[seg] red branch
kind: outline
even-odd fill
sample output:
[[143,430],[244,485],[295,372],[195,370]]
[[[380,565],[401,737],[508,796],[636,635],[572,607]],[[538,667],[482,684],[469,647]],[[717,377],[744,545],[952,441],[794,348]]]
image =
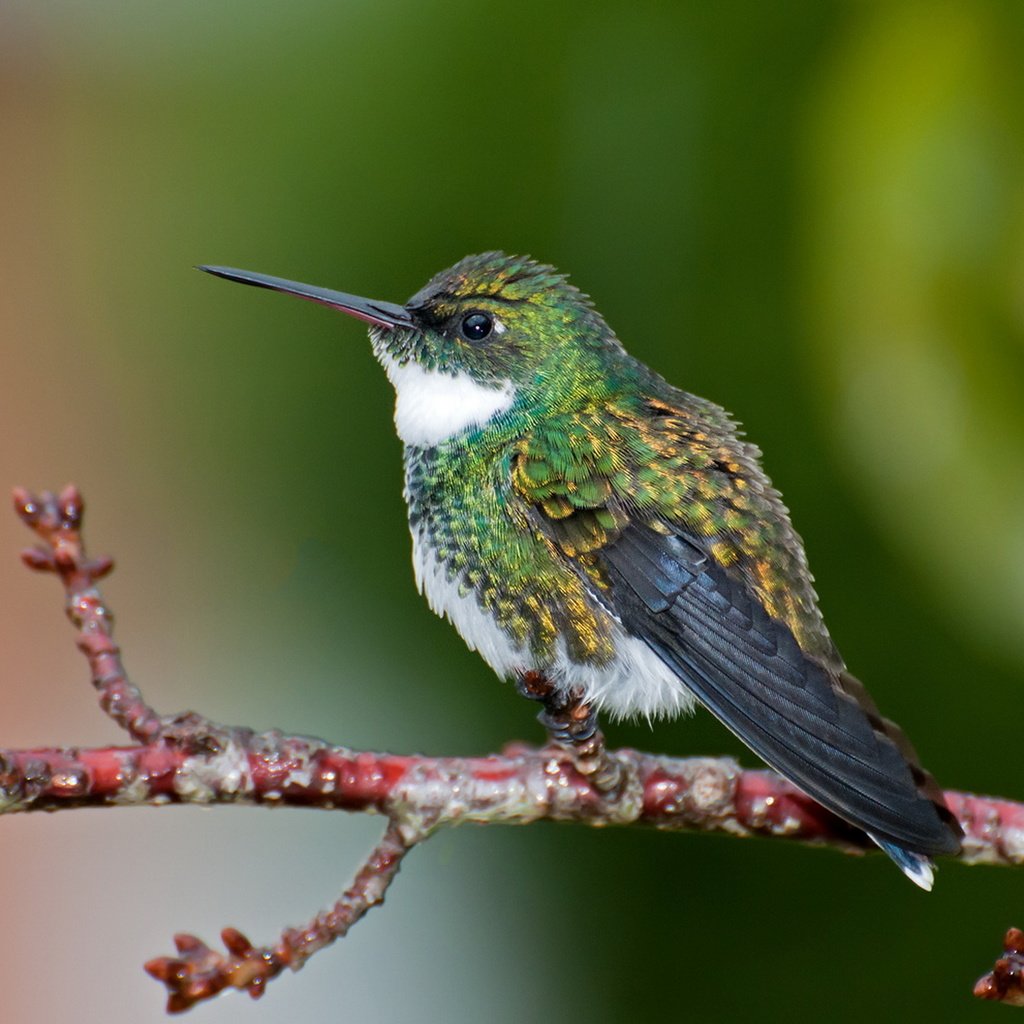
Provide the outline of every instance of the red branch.
[[[601,825],[627,822],[672,831],[714,831],[738,836],[783,838],[856,852],[873,849],[864,835],[769,770],[743,770],[730,758],[668,758],[622,748],[614,754],[638,785],[633,793],[609,800],[558,750],[512,746],[501,755],[470,758],[428,757],[354,751],[307,737],[218,726],[192,713],[165,720],[163,741],[149,746],[0,750],[0,813],[102,806],[118,807],[178,803],[220,803],[286,806],[380,813],[399,822],[408,841],[418,841],[439,827],[466,822],[524,824],[543,819]],[[972,864],[1024,864],[1024,804],[947,790],[945,798],[965,830],[961,862]]]
[[[623,783],[613,794],[597,789],[561,749],[511,746],[499,755],[470,758],[441,758],[354,751],[315,739],[220,725],[192,712],[161,718],[126,676],[112,633],[112,618],[95,585],[113,567],[109,559],[87,559],[81,540],[82,499],[71,486],[58,497],[15,491],[15,509],[45,544],[23,555],[29,568],[57,573],[103,709],[137,741],[133,747],[0,750],[0,814],[79,807],[182,803],[234,803],[312,807],[382,813],[389,822],[383,837],[338,902],[303,928],[285,930],[275,946],[255,947],[235,929],[223,930],[224,954],[190,935],[175,936],[177,956],[152,959],[145,968],[169,989],[168,1011],[181,1012],[231,986],[261,996],[267,982],[285,968],[298,969],[310,955],[339,938],[373,906],[381,902],[407,851],[441,827],[463,822],[524,824],[543,819],[598,825],[634,823],[673,831],[694,830],[791,839],[859,852],[871,847],[865,836],[770,771],[742,770],[729,758],[672,759],[624,749],[610,753],[621,768]],[[1024,862],[1024,803],[947,791],[946,800],[964,829],[962,862],[1012,865]],[[1012,929],[1006,940],[1007,954],[975,989],[975,995],[1024,1006],[1024,934]]]

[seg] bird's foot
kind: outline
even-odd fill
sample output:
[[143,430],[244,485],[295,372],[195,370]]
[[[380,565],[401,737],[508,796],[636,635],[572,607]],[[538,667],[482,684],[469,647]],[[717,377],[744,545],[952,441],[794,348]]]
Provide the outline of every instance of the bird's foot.
[[608,751],[603,734],[600,729],[596,712],[578,691],[560,691],[545,677],[539,673],[529,672],[517,679],[518,691],[527,698],[543,703],[543,709],[538,715],[538,719],[547,731],[550,744],[558,754],[568,754],[576,770],[587,779],[604,798],[613,799],[620,795],[624,782],[624,775],[621,762]]
[[556,741],[559,749],[568,752],[577,771],[586,778],[605,799],[616,799],[621,793],[624,781],[624,774],[621,762],[608,751],[603,735],[600,730],[596,730],[590,739],[582,743],[565,744]]

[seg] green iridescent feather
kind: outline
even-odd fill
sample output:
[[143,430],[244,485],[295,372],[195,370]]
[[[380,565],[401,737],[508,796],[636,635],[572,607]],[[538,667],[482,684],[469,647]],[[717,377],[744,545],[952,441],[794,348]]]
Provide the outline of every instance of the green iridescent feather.
[[481,428],[455,437],[427,452],[408,452],[408,495],[414,522],[423,522],[441,559],[517,642],[525,641],[543,658],[560,633],[576,659],[600,663],[612,656],[605,613],[587,598],[588,587],[604,587],[601,551],[628,522],[682,530],[699,539],[711,557],[744,580],[772,617],[788,625],[804,651],[839,667],[841,663],[819,613],[802,546],[780,498],[759,466],[758,449],[738,438],[735,424],[720,406],[678,390],[628,355],[586,298],[550,268],[514,258],[491,255],[471,258],[432,280],[409,304],[439,325],[464,308],[467,301],[512,323],[508,339],[475,349],[445,335],[429,337],[430,353],[409,349],[409,338],[380,337],[405,358],[426,359],[431,367],[446,370],[456,356],[484,381],[520,377],[519,363],[532,364],[513,409]]

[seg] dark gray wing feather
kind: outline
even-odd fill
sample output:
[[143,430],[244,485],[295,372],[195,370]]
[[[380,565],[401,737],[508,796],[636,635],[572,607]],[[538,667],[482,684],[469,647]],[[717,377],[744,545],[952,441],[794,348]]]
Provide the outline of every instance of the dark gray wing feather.
[[761,758],[826,807],[879,839],[924,855],[950,854],[958,851],[960,830],[933,780],[919,766],[910,744],[896,726],[882,719],[860,684],[842,669],[824,665],[801,650],[788,626],[770,617],[743,581],[706,555],[698,541],[678,532],[664,534],[645,526],[631,525],[600,552],[611,587],[610,605],[628,631],[644,640],[680,677],[697,698]]

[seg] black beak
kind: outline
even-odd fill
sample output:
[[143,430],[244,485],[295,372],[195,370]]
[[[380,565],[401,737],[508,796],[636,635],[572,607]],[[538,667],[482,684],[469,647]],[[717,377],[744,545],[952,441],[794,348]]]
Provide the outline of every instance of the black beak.
[[378,301],[275,277],[227,267],[203,265],[195,268],[218,277],[258,287],[290,294],[339,310],[376,326],[389,329],[398,328],[417,328],[410,315],[404,307],[388,302]]

